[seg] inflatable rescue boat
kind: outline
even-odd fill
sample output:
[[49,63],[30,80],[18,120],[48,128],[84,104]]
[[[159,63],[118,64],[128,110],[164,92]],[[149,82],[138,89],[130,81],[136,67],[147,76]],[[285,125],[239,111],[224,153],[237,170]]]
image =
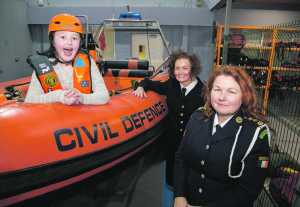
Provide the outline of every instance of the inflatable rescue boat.
[[[98,51],[103,59],[99,66],[106,84],[111,94],[111,99],[107,105],[85,105],[67,106],[59,103],[47,104],[31,104],[22,102],[29,84],[30,76],[21,79],[0,83],[0,127],[1,131],[0,140],[0,206],[7,206],[62,188],[104,171],[127,159],[151,144],[155,139],[161,135],[164,129],[162,122],[167,115],[168,109],[164,97],[152,92],[148,92],[148,98],[142,99],[135,97],[132,93],[133,87],[137,81],[147,77],[159,80],[164,80],[168,78],[165,68],[168,55],[167,49],[163,49],[166,45],[157,21],[133,20],[124,19],[104,20],[104,24],[93,32]],[[125,32],[131,40],[128,46],[129,51],[124,53],[129,56],[119,56],[118,37],[124,37],[117,32]],[[150,48],[151,42],[156,44],[157,49]]]

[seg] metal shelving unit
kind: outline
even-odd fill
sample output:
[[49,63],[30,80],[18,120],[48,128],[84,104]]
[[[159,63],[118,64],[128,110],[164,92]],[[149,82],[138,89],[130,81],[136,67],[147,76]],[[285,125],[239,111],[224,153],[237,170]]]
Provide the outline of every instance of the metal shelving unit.
[[[292,25],[286,26],[281,25],[279,26],[258,27],[254,26],[230,26],[230,30],[231,34],[239,34],[245,36],[245,43],[242,48],[229,47],[228,58],[229,60],[231,54],[230,50],[236,50],[240,49],[241,58],[248,57],[248,62],[244,60],[231,61],[229,64],[237,65],[248,70],[248,72],[255,70],[260,72],[253,72],[253,78],[258,88],[263,89],[263,93],[261,93],[261,107],[263,114],[268,114],[269,95],[274,79],[272,76],[274,71],[281,72],[300,72],[300,29]],[[218,68],[222,63],[223,34],[224,28],[221,24],[217,26],[216,45],[216,49],[215,67]],[[292,53],[298,55],[298,66],[293,67],[293,65],[287,66],[279,63],[281,57],[279,57],[279,49],[280,44],[282,45],[281,52],[286,54],[290,54]],[[259,83],[255,80],[259,78],[255,74],[259,74],[263,75]],[[296,87],[298,91],[300,88],[300,84]],[[288,58],[291,56],[287,55],[283,58]],[[290,45],[290,47],[283,47],[286,45]],[[281,90],[285,90],[284,86]],[[261,61],[262,65],[258,62]]]

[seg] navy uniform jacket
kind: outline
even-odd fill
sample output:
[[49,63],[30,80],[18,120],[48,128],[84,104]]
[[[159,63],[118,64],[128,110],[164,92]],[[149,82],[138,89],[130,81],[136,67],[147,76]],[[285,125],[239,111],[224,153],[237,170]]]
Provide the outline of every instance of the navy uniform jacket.
[[162,95],[166,95],[166,99],[168,108],[168,112],[167,129],[166,136],[163,137],[164,141],[164,149],[166,154],[167,168],[166,173],[167,178],[167,182],[169,185],[173,185],[173,179],[174,159],[175,153],[177,149],[180,144],[185,127],[192,113],[198,108],[204,104],[202,96],[203,84],[199,78],[197,78],[198,82],[194,88],[185,96],[181,96],[181,88],[179,82],[175,78],[171,78],[165,82],[153,81],[148,79],[144,79],[140,84],[144,89],[145,91],[152,90]]
[[222,128],[212,135],[213,120],[214,116],[205,119],[201,111],[197,110],[192,116],[187,125],[184,137],[175,157],[175,177],[174,182],[175,192],[175,197],[181,196],[186,197],[189,205],[202,205],[206,207],[252,207],[255,200],[263,187],[263,184],[267,174],[267,166],[269,159],[269,132],[268,128],[263,122],[244,116],[240,111]]

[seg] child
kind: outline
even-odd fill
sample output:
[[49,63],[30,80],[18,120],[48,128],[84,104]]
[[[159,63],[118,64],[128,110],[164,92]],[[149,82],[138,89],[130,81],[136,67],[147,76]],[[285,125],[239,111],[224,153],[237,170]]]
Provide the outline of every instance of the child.
[[38,55],[29,57],[29,61],[35,70],[32,75],[32,79],[24,102],[33,103],[50,103],[59,102],[66,105],[87,104],[106,104],[109,100],[109,94],[102,77],[93,59],[85,52],[80,47],[82,42],[83,28],[82,24],[78,18],[69,14],[64,13],[56,15],[52,18],[49,24],[48,31],[50,43],[50,48],[42,55]]

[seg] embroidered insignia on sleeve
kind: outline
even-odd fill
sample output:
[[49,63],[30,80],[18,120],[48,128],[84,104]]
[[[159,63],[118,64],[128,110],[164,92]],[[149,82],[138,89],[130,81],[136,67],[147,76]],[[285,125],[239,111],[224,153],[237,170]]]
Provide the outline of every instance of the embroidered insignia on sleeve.
[[243,122],[243,118],[239,116],[237,116],[235,120],[237,124],[238,123],[239,124]]
[[268,168],[269,164],[269,157],[265,156],[259,156],[258,159],[258,167],[261,168]]
[[268,137],[268,133],[267,129],[262,130],[259,134],[259,138],[262,140]]

